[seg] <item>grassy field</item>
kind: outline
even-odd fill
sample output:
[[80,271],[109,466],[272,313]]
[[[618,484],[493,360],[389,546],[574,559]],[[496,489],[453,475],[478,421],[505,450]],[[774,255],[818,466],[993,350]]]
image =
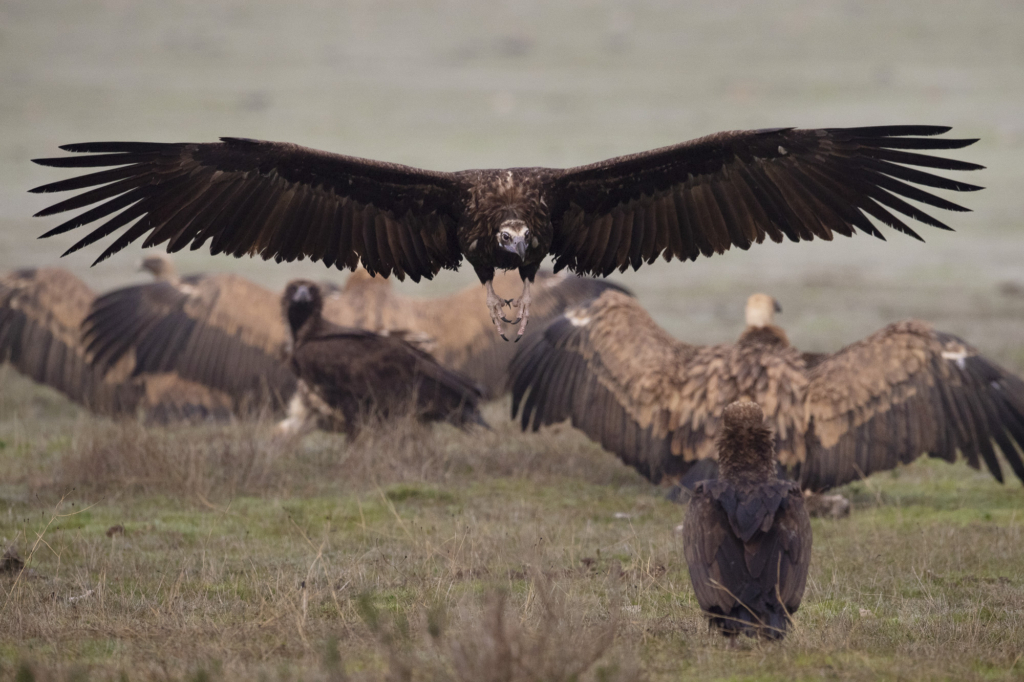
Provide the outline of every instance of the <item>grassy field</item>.
[[[563,427],[537,436],[520,434],[506,421],[507,401],[486,408],[495,433],[467,433],[409,425],[354,443],[317,433],[295,443],[274,442],[267,423],[160,430],[96,419],[0,366],[0,539],[27,560],[26,573],[0,573],[0,680],[424,680],[811,679],[1011,679],[1024,677],[1024,490],[961,466],[927,461],[844,488],[855,508],[849,520],[816,520],[810,584],[793,633],[782,644],[728,647],[705,631],[692,594],[675,529],[684,510],[581,436]],[[56,221],[29,217],[51,201],[25,190],[66,176],[30,162],[70,142],[111,139],[206,141],[224,135],[274,139],[435,169],[582,164],[727,129],[913,123],[953,125],[955,134],[981,140],[956,155],[989,167],[963,178],[987,189],[960,198],[974,213],[941,216],[958,231],[925,230],[926,245],[884,229],[888,243],[866,238],[797,245],[768,245],[683,265],[661,263],[618,277],[671,333],[696,344],[732,341],[741,329],[743,301],[754,290],[774,294],[786,310],[780,321],[803,350],[834,350],[895,320],[916,316],[967,339],[1001,364],[1024,373],[1024,192],[1024,4],[990,0],[723,0],[702,3],[653,0],[292,0],[0,0],[0,272],[28,266],[66,266],[99,291],[141,280],[136,246],[91,269],[102,244],[59,260],[76,235],[37,240]],[[321,265],[213,258],[201,251],[179,254],[181,271],[233,271],[278,289],[292,277],[322,278]],[[439,295],[476,282],[471,268],[419,285],[397,284],[405,295]]]
[[855,503],[850,519],[814,521],[814,550],[808,589],[792,635],[780,645],[744,642],[735,650],[707,632],[692,593],[676,529],[685,510],[567,427],[525,436],[501,421],[506,402],[488,407],[496,432],[465,434],[450,428],[407,425],[348,444],[343,437],[316,433],[297,443],[273,442],[268,423],[154,430],[92,418],[50,392],[8,374],[0,392],[0,455],[10,473],[1,492],[0,537],[28,560],[25,572],[0,574],[0,679],[279,680],[461,680],[880,679],[1014,679],[1024,676],[1024,586],[1021,490],[1017,481],[1002,487],[984,473],[939,462],[922,462],[842,489]]

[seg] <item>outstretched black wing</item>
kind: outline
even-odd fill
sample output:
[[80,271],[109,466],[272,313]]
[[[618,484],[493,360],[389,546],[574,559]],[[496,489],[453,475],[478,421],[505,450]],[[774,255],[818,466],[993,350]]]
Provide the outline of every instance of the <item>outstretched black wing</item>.
[[950,129],[936,126],[889,126],[822,130],[781,129],[725,132],[669,147],[566,170],[553,181],[551,211],[555,230],[550,252],[557,257],[555,271],[567,267],[581,274],[603,275],[652,262],[660,256],[682,260],[722,253],[734,245],[744,250],[767,237],[777,242],[819,239],[831,240],[835,233],[850,237],[856,228],[881,238],[868,216],[914,237],[920,237],[892,211],[938,228],[951,229],[904,199],[948,210],[968,210],[914,185],[957,191],[974,191],[981,187],[948,179],[913,167],[959,170],[981,169],[979,165],[908,151],[958,149],[974,143],[974,139],[942,139],[933,137]]
[[462,261],[455,232],[463,188],[452,175],[399,165],[332,154],[291,144],[222,137],[220,144],[102,142],[66,145],[63,150],[90,154],[34,160],[41,165],[71,168],[111,168],[34,188],[32,192],[53,192],[93,188],[37,213],[40,217],[99,204],[43,235],[49,236],[107,219],[68,251],[73,252],[136,222],[122,232],[97,260],[103,260],[146,234],[145,247],[166,243],[170,253],[190,245],[195,250],[209,240],[211,253],[250,254],[285,262],[305,257],[353,270],[360,261],[371,273],[429,279],[442,268],[454,268]]

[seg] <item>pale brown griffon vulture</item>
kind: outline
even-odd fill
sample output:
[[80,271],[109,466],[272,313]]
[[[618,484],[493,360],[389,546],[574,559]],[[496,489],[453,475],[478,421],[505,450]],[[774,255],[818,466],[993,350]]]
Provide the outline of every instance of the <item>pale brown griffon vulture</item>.
[[[569,169],[523,168],[439,172],[323,152],[291,144],[226,137],[215,143],[93,142],[61,146],[75,155],[35,160],[42,165],[67,168],[110,168],[37,187],[34,192],[86,191],[38,212],[39,217],[93,206],[43,235],[56,235],[94,222],[105,221],[68,250],[75,251],[121,230],[97,262],[145,236],[144,246],[166,244],[169,252],[210,243],[210,252],[288,261],[306,257],[353,270],[361,263],[371,274],[430,279],[442,269],[457,269],[465,256],[486,288],[486,305],[492,322],[503,338],[503,304],[517,308],[520,337],[530,316],[531,284],[545,256],[554,256],[556,269],[603,276],[661,258],[690,260],[765,241],[828,239],[860,231],[882,237],[869,217],[907,234],[918,236],[896,213],[944,230],[949,228],[905,199],[952,211],[967,210],[917,186],[967,192],[980,188],[918,169],[975,170],[979,165],[919,153],[964,148],[976,140],[939,138],[948,127],[911,125],[807,130],[788,128],[724,132],[671,146]],[[492,287],[495,271],[517,269],[524,286],[514,302],[499,298]]]
[[16,271],[0,278],[0,362],[8,362],[19,372],[62,393],[70,399],[97,413],[113,416],[141,416],[148,421],[164,423],[173,421],[212,418],[223,419],[230,417],[230,401],[227,396],[169,372],[151,373],[134,373],[134,354],[127,354],[107,368],[91,364],[81,333],[81,326],[96,296],[86,284],[70,273],[60,269],[41,268]]
[[514,417],[520,410],[523,429],[572,419],[572,424],[656,483],[667,477],[687,487],[714,475],[715,445],[725,407],[736,400],[751,400],[761,406],[774,433],[777,460],[805,490],[822,491],[916,459],[924,453],[953,463],[959,451],[971,467],[979,468],[982,461],[997,480],[1004,480],[993,442],[1023,482],[1024,466],[1019,449],[1024,443],[1024,382],[978,353],[963,340],[915,320],[897,322],[833,354],[803,354],[791,346],[784,331],[773,324],[775,301],[762,293],[751,296],[747,310],[748,326],[735,344],[695,346],[676,340],[658,326],[636,300],[609,291],[591,303],[570,311],[529,340],[510,364]]
[[129,352],[135,356],[135,373],[170,372],[230,396],[233,413],[241,416],[258,414],[264,410],[281,411],[295,390],[295,378],[284,362],[288,331],[281,317],[278,294],[235,274],[198,274],[179,277],[170,258],[160,255],[144,259],[142,266],[157,278],[154,282],[117,289],[95,299],[81,329],[91,361],[101,368],[111,367]]
[[791,615],[799,608],[805,589],[812,549],[812,530],[801,491],[798,484],[777,478],[772,433],[758,404],[750,402],[735,402],[723,409],[722,430],[717,440],[719,469],[719,478],[696,483],[683,526],[683,547],[691,580],[699,604],[712,626],[728,637],[743,634],[779,640],[786,635]]

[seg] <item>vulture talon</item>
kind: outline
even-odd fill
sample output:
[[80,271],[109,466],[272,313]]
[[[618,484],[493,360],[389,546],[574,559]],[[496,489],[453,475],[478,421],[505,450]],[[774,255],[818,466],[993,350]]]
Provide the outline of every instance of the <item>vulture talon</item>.
[[494,291],[492,280],[486,283],[487,298],[486,303],[493,323],[498,333],[503,339],[508,340],[505,336],[502,321],[508,322],[503,313],[502,309],[505,304],[504,299],[499,298]]

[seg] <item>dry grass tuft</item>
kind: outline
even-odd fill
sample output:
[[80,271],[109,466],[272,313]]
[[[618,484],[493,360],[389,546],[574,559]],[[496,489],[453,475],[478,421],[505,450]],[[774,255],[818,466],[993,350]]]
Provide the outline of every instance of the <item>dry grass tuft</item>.
[[76,488],[91,492],[157,493],[206,499],[258,492],[271,492],[273,487],[273,466],[280,453],[279,445],[262,437],[264,429],[242,422],[230,425],[202,425],[174,428],[147,427],[134,421],[112,422],[96,420],[84,422],[77,428],[68,451],[56,469],[53,484],[61,488]]
[[492,590],[472,602],[465,600],[450,614],[442,603],[432,605],[415,624],[403,612],[387,618],[376,606],[372,594],[360,595],[359,613],[375,636],[388,666],[386,680],[397,682],[420,680],[463,682],[570,682],[589,680],[613,682],[644,679],[632,656],[616,652],[610,655],[620,624],[618,600],[614,600],[607,614],[589,619],[569,602],[564,589],[542,574],[535,572],[521,610],[512,606],[506,590]]
[[318,431],[294,438],[283,438],[274,433],[272,422],[240,421],[230,424],[207,424],[149,427],[138,422],[86,419],[75,422],[69,446],[57,459],[53,477],[35,481],[35,487],[62,491],[72,488],[95,494],[160,493],[207,500],[224,500],[240,495],[320,494],[408,483],[441,483],[497,477],[522,477],[540,480],[555,477],[603,484],[647,486],[644,480],[569,427],[548,429],[542,434],[523,434],[504,418],[508,409],[507,400],[488,407],[494,431],[472,426],[467,432],[445,424],[423,424],[410,417],[365,426],[359,436],[350,442],[345,435]]

